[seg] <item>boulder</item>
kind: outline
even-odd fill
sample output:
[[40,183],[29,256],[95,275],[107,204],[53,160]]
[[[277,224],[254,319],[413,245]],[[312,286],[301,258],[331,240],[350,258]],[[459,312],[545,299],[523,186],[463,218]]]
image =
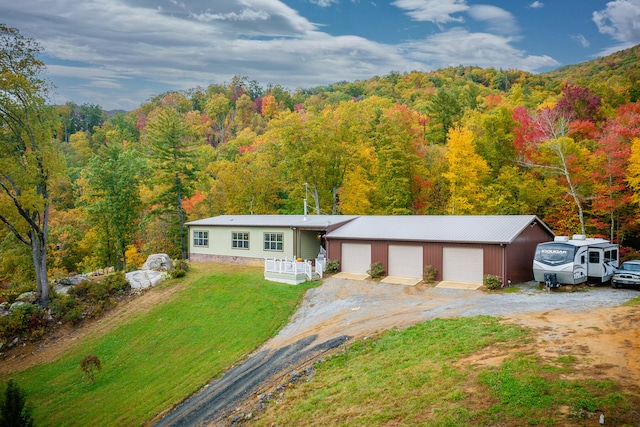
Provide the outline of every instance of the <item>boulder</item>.
[[144,289],[149,287],[154,286],[161,282],[166,276],[164,272],[153,270],[139,270],[127,273],[125,277],[131,286],[132,289]]
[[30,304],[34,304],[37,300],[37,293],[34,291],[29,291],[31,292],[26,292],[21,294],[17,297],[15,301],[18,302],[24,302]]
[[172,261],[168,254],[151,254],[147,259],[142,267],[142,270],[167,271],[172,269]]
[[81,275],[76,275],[74,276],[67,277],[57,280],[56,285],[67,286],[72,286],[76,285],[80,283],[87,278]]
[[32,304],[22,301],[17,301],[10,305],[9,311],[12,312],[21,307],[31,307],[32,305]]

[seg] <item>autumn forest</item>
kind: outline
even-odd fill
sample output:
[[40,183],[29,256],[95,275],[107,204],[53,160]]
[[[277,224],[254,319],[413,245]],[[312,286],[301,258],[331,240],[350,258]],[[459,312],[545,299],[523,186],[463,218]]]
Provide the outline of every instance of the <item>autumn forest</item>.
[[[222,214],[301,214],[306,196],[310,213],[376,215],[536,214],[558,234],[583,234],[605,237],[620,244],[628,257],[638,253],[640,239],[640,47],[544,74],[463,66],[428,72],[399,72],[366,80],[291,91],[278,85],[263,87],[247,77],[237,76],[229,82],[158,95],[131,112],[106,113],[97,105],[49,105],[46,97],[47,83],[41,79],[37,43],[9,34],[23,44],[12,53],[32,61],[18,69],[2,68],[0,156],[0,241],[0,283],[36,282],[33,241],[43,238],[48,279],[110,266],[120,269],[136,268],[150,253],[165,252],[178,259],[187,257],[185,222]],[[26,96],[35,99],[24,104],[19,103]]]

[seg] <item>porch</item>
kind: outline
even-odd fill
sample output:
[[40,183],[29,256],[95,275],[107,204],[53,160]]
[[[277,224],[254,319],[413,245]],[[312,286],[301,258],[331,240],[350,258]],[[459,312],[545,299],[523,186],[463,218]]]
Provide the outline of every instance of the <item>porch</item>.
[[265,264],[264,275],[265,279],[270,281],[295,285],[308,281],[322,279],[326,266],[326,260],[323,258],[316,258],[313,263],[311,260],[281,259],[265,259]]

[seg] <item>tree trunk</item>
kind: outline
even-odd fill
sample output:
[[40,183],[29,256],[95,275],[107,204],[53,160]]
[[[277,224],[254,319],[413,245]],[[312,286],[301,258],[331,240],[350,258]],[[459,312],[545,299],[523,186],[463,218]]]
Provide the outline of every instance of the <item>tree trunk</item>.
[[181,250],[181,259],[186,261],[187,257],[187,251],[185,239],[184,224],[184,214],[182,204],[182,197],[180,189],[181,185],[179,176],[176,173],[176,185],[178,189],[176,196],[177,196],[177,205],[179,225],[180,240]]
[[46,251],[46,237],[42,233],[32,230],[30,234],[31,240],[32,258],[35,269],[38,301],[39,305],[43,308],[47,308],[49,300],[49,284],[47,274]]

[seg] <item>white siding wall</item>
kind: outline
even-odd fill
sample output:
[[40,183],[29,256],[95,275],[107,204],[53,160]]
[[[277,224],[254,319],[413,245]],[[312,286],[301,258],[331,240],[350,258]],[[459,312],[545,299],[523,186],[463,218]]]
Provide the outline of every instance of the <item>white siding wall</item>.
[[[219,227],[205,226],[199,227],[193,226],[189,228],[189,252],[193,254],[204,254],[236,257],[259,258],[282,258],[286,257],[290,258],[294,257],[293,249],[293,231],[289,228],[267,228],[245,227]],[[283,251],[264,251],[264,233],[283,233]],[[232,248],[232,232],[249,232],[249,249],[238,249]],[[209,243],[208,247],[193,246],[193,231],[209,231]]]

